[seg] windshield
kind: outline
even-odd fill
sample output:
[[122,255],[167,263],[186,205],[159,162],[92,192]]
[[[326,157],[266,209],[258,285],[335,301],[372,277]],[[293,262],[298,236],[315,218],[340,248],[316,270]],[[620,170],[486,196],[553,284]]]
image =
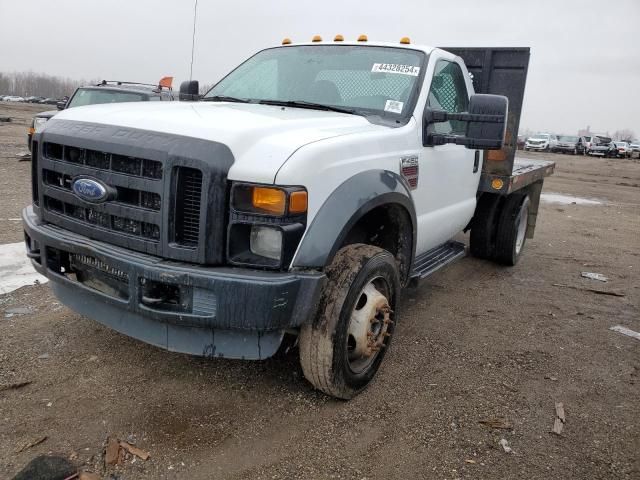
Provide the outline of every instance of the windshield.
[[568,142],[576,142],[578,141],[578,137],[572,136],[561,136],[559,139],[559,141]]
[[89,105],[111,103],[134,102],[147,100],[146,95],[136,93],[102,89],[83,89],[81,88],[76,91],[68,105],[67,108]]
[[590,136],[586,136],[584,137],[585,141],[589,142],[591,141],[591,137]]
[[260,52],[241,65],[216,85],[205,95],[204,100],[219,96],[221,101],[228,97],[256,102],[261,101],[288,102],[306,102],[348,109],[358,114],[388,116],[396,119],[410,114],[417,95],[417,87],[426,56],[423,52],[402,48],[367,46],[329,45],[272,48]]
[[626,147],[627,145],[627,143],[625,142],[615,142],[615,145],[619,147]]
[[537,134],[533,136],[532,139],[541,140],[547,140],[549,139],[549,135],[547,134]]
[[597,136],[593,137],[595,143],[602,144],[607,144],[611,143],[611,138],[607,137],[606,137]]

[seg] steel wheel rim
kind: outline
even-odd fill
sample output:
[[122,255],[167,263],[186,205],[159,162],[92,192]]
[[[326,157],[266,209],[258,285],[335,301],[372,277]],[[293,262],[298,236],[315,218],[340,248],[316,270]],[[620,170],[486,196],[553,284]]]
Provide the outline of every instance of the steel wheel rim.
[[528,219],[528,203],[525,199],[525,202],[521,208],[518,221],[518,228],[517,232],[515,249],[518,256],[524,244],[527,227]]
[[389,302],[390,287],[383,277],[376,277],[368,282],[360,292],[350,316],[346,341],[346,351],[349,368],[355,374],[361,374],[367,371],[374,363],[387,344],[393,330],[392,311]]

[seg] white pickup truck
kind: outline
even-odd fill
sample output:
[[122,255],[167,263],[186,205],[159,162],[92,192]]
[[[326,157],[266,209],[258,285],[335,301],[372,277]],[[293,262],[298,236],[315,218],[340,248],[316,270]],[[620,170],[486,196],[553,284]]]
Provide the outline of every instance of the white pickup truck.
[[80,107],[59,112],[33,139],[32,168],[33,204],[23,211],[27,252],[37,270],[48,277],[54,294],[69,307],[120,332],[168,350],[212,357],[263,359],[274,355],[286,339],[297,338],[303,373],[315,387],[332,396],[349,399],[362,390],[375,375],[398,325],[397,308],[402,289],[464,255],[466,247],[451,238],[469,229],[471,254],[511,266],[517,262],[527,237],[533,236],[542,182],[554,170],[553,162],[513,161],[529,55],[528,48],[441,49],[410,44],[407,38],[398,43],[346,42],[340,36],[330,43],[317,38],[307,44],[284,43],[259,52],[237,67],[200,99],[195,81],[181,85],[181,102],[146,102]]

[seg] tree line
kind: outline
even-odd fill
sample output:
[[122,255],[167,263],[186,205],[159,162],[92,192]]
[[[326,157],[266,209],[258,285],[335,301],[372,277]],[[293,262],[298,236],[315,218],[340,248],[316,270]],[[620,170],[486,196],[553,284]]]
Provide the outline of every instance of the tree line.
[[64,96],[70,96],[76,88],[82,85],[99,83],[99,80],[76,80],[49,75],[41,73],[29,72],[22,72],[4,73],[0,72],[0,95],[33,96],[39,96],[55,98],[60,98]]

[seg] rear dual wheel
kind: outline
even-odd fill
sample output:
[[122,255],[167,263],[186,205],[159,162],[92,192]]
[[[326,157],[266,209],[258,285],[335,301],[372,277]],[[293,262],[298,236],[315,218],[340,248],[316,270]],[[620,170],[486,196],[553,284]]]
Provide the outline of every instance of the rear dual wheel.
[[529,196],[525,193],[514,193],[506,197],[501,197],[497,195],[483,195],[479,200],[471,228],[470,241],[470,251],[475,257],[492,260],[505,265],[515,265],[521,256],[526,240],[530,202]]
[[317,314],[313,322],[302,327],[299,340],[301,365],[305,376],[316,388],[333,397],[349,400],[366,387],[375,375],[383,359],[393,334],[397,298],[400,290],[400,280],[395,258],[389,252],[377,247],[361,244],[347,246],[339,250],[331,264],[326,270],[327,282],[323,290]]

